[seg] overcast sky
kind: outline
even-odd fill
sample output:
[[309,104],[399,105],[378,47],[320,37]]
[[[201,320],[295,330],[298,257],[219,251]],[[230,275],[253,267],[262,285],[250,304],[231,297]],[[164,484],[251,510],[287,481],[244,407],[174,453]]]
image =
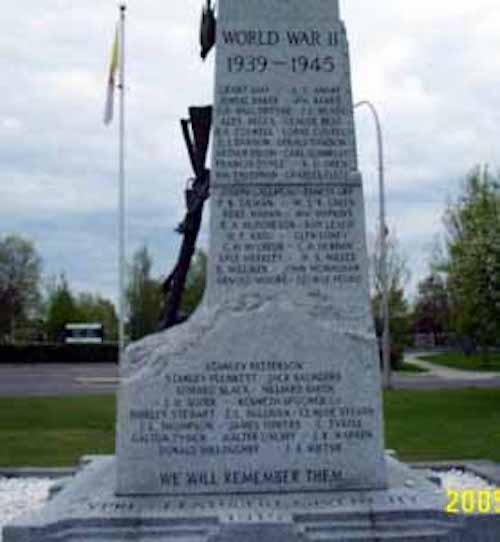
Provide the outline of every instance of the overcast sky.
[[[4,4],[0,40],[0,234],[15,232],[33,239],[43,259],[45,276],[65,272],[75,290],[99,292],[116,300],[117,282],[117,122],[106,128],[102,123],[108,62],[117,12],[115,0],[21,0]],[[412,287],[426,272],[432,241],[441,230],[441,214],[448,200],[458,195],[464,175],[476,164],[484,161],[496,172],[500,163],[498,144],[500,137],[500,7],[498,0],[341,0],[341,10],[350,37],[354,100],[369,99],[379,108],[385,134],[389,226],[396,231],[412,268]],[[127,208],[129,256],[141,243],[147,243],[154,257],[156,275],[171,269],[180,239],[172,230],[183,216],[183,185],[191,172],[178,123],[189,105],[212,103],[213,61],[201,64],[197,40],[201,0],[130,0],[128,14],[128,107]],[[369,230],[376,229],[377,195],[376,145],[372,121],[367,111],[356,111],[361,170],[364,176]],[[201,241],[207,243],[206,228]]]

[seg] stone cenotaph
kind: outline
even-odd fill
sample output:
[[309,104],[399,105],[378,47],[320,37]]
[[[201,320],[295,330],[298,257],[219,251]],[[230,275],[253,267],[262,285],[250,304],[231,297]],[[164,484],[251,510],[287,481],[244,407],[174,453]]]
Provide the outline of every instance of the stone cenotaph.
[[338,0],[218,0],[217,43],[211,186],[210,246],[207,288],[202,305],[188,322],[129,346],[121,371],[122,381],[119,389],[116,456],[95,458],[41,511],[21,519],[5,530],[5,542],[99,541],[266,542],[421,540],[435,541],[488,540],[489,524],[446,516],[444,492],[409,468],[384,454],[379,357],[370,306],[362,178],[358,171],[348,45],[345,27],[339,16]]

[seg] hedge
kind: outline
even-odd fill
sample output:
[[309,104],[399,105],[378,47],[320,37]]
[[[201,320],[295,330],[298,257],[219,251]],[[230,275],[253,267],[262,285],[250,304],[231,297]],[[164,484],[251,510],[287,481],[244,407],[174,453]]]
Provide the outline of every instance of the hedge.
[[114,343],[90,344],[48,344],[42,344],[20,345],[0,345],[0,363],[118,363],[118,345]]

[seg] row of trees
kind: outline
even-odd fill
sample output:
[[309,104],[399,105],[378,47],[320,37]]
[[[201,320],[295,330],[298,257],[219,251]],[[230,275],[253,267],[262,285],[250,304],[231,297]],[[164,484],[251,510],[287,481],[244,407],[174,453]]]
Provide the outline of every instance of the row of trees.
[[0,239],[0,343],[7,343],[41,341],[59,341],[63,337],[65,324],[69,323],[98,322],[103,324],[106,340],[117,340],[117,316],[113,303],[100,295],[87,293],[74,294],[71,289],[65,276],[50,280],[44,284],[41,273],[41,259],[31,241],[16,235],[10,235]]
[[[105,331],[105,340],[116,341],[118,332],[118,319],[114,304],[99,294],[74,293],[65,275],[44,282],[41,273],[41,259],[32,242],[17,235],[10,235],[0,239],[0,342],[59,341],[63,339],[65,324],[70,323],[84,323],[95,322],[102,323]],[[162,280],[152,276],[153,261],[146,246],[142,246],[133,256],[129,269],[126,296],[128,310],[126,332],[131,340],[136,340],[156,330],[163,301]],[[181,310],[186,317],[195,309],[202,297],[205,285],[206,255],[200,250],[195,256],[189,273]]]
[[81,293],[77,295],[73,293],[64,274],[56,279],[51,279],[44,285],[41,272],[41,259],[33,243],[29,240],[17,235],[9,235],[0,239],[0,343],[12,342],[55,341],[62,340],[65,323],[98,322],[103,324],[107,340],[115,340],[117,336],[117,316],[113,303],[97,294]]
[[[444,242],[432,259],[428,276],[420,282],[414,303],[410,305],[404,293],[410,275],[405,258],[401,255],[396,236],[389,237],[388,268],[389,283],[390,329],[396,361],[412,334],[421,333],[434,336],[437,342],[451,336],[459,338],[468,351],[479,348],[486,353],[500,341],[500,181],[479,168],[468,175],[461,195],[449,204],[443,215]],[[0,340],[16,336],[16,331],[29,323],[38,322],[48,340],[58,340],[67,322],[103,322],[108,340],[115,340],[117,333],[117,316],[113,303],[99,295],[73,293],[64,275],[50,283],[41,294],[41,260],[31,242],[17,236],[8,236],[0,240]],[[129,268],[129,277],[126,294],[128,309],[127,334],[131,340],[136,340],[156,330],[164,299],[161,280],[152,276],[153,260],[144,245],[134,255]],[[200,250],[193,259],[181,308],[186,317],[195,309],[202,297],[205,285],[207,258]],[[373,302],[377,331],[381,330],[380,308],[382,295],[379,251],[376,246],[372,256]]]
[[[409,344],[415,335],[423,335],[431,338],[433,343],[460,346],[467,353],[481,350],[485,355],[500,343],[500,181],[481,168],[477,168],[467,176],[460,195],[449,203],[443,214],[443,236],[430,259],[428,275],[418,284],[416,296],[412,305],[406,300],[405,291],[409,276],[407,265],[394,237],[389,239],[388,269],[389,283],[390,329],[395,356],[393,362],[397,365],[402,349]],[[382,323],[379,316],[381,297],[381,279],[379,271],[379,250],[375,250],[372,263],[373,277],[373,303],[378,333],[381,332]]]
[[420,283],[416,305],[417,325],[420,329],[437,335],[454,335],[462,340],[462,345],[467,352],[479,349],[485,354],[500,343],[500,180],[490,175],[486,169],[477,168],[467,177],[462,193],[457,200],[448,205],[443,218],[445,233],[442,244],[431,262],[429,276]]
[[48,287],[48,294],[42,317],[47,337],[50,341],[61,341],[64,336],[64,328],[67,323],[102,323],[106,340],[113,341],[117,340],[118,330],[118,321],[114,304],[109,300],[104,298],[98,294],[82,293],[75,295],[71,290],[66,278],[63,274],[59,279],[52,282]]

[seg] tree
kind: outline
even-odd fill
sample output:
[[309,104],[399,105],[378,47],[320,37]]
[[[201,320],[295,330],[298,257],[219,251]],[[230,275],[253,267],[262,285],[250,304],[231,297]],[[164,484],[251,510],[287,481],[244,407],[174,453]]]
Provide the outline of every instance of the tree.
[[418,284],[418,292],[413,313],[413,324],[414,330],[420,333],[432,334],[434,337],[434,343],[438,344],[442,341],[444,333],[449,333],[451,329],[451,311],[450,298],[446,282],[440,273],[432,273]]
[[[408,342],[409,324],[409,312],[404,290],[410,276],[405,256],[400,250],[398,238],[393,234],[387,238],[387,281],[389,312],[389,329],[391,340],[391,367],[397,369],[402,362],[404,349]],[[382,312],[383,286],[383,279],[381,261],[381,245],[379,237],[371,252],[371,261],[372,305],[377,336],[382,336],[383,327]]]
[[81,293],[77,295],[73,293],[66,277],[63,273],[58,279],[54,279],[49,283],[46,304],[45,328],[50,340],[55,341],[63,340],[66,323],[99,323],[103,325],[104,331],[104,339],[109,340],[116,340],[118,333],[118,320],[115,308],[112,302],[104,298],[100,294]]
[[131,340],[137,340],[148,334],[152,333],[156,330],[161,308],[161,303],[162,299],[160,282],[151,277],[152,259],[145,245],[135,252],[129,274],[129,282],[126,292],[126,297],[128,305],[129,317],[129,332]]
[[62,341],[64,337],[65,325],[68,323],[75,323],[80,321],[80,314],[74,296],[71,291],[67,279],[63,273],[58,280],[54,284],[50,286],[48,297],[47,306],[46,329],[49,339],[53,341]]
[[498,180],[491,177],[486,171],[477,168],[467,177],[463,191],[457,200],[449,205],[444,216],[444,223],[446,230],[446,259],[443,268],[447,273],[448,284],[453,308],[453,321],[457,332],[463,336],[471,337],[486,355],[489,348],[495,345],[500,337],[500,186]]
[[[162,306],[165,300],[162,294],[162,281],[151,276],[153,261],[146,246],[142,246],[135,252],[129,272],[129,279],[126,294],[129,316],[129,333],[131,340],[137,340],[148,334],[158,331],[158,323],[160,318]],[[185,321],[197,307],[203,296],[206,278],[207,256],[203,251],[198,250],[191,262],[182,298],[180,319]]]
[[78,297],[76,303],[76,308],[77,318],[74,323],[82,322],[83,323],[99,323],[103,325],[104,331],[104,339],[112,341],[118,339],[118,319],[114,304],[110,301],[97,294],[93,295],[88,293],[81,293]]
[[[386,242],[387,249],[386,258],[387,266],[386,264],[387,275],[388,291],[404,290],[410,278],[411,273],[408,268],[406,256],[401,251],[399,240],[396,233],[389,233]],[[382,296],[383,288],[383,281],[381,259],[381,242],[378,236],[371,251],[370,272],[372,289],[375,296]]]
[[13,339],[16,323],[26,321],[34,317],[40,303],[40,294],[39,289],[41,265],[41,260],[32,242],[16,235],[10,235],[0,239],[0,342],[10,335]]
[[201,301],[204,293],[206,281],[207,259],[206,253],[202,250],[198,250],[192,260],[186,282],[185,290],[182,297],[181,310],[184,317],[188,318],[197,307]]

